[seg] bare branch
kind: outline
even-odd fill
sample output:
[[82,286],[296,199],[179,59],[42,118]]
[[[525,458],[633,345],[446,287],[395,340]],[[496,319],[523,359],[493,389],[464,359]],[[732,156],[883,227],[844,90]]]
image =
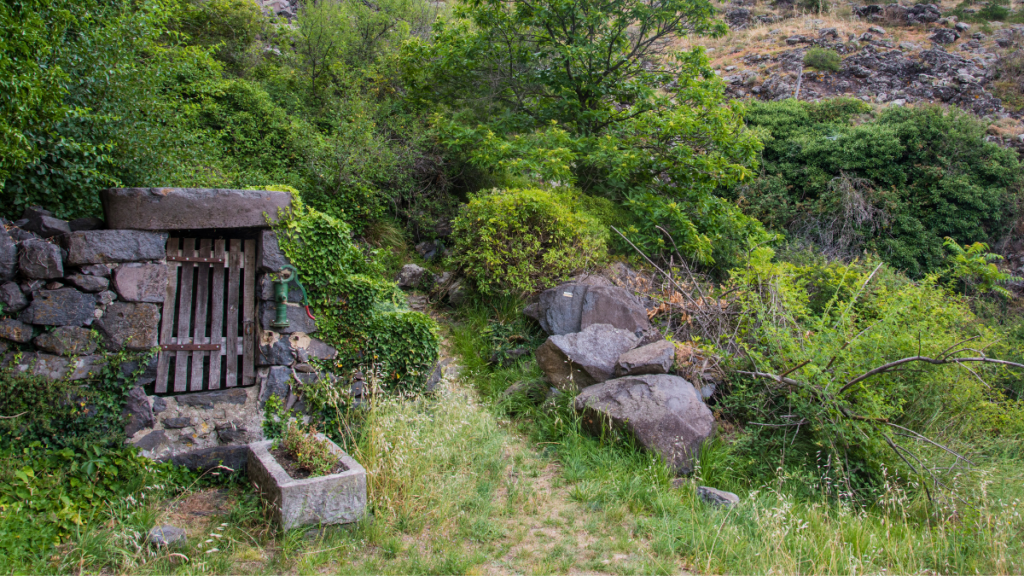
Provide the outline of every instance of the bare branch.
[[952,358],[933,358],[922,356],[913,356],[888,363],[871,370],[860,375],[847,382],[843,387],[838,390],[836,394],[841,394],[855,384],[878,374],[884,373],[904,364],[912,362],[922,362],[935,365],[954,364],[968,362],[976,362],[991,363],[1010,366],[1017,368],[1024,368],[1024,365],[1012,362],[984,357]]

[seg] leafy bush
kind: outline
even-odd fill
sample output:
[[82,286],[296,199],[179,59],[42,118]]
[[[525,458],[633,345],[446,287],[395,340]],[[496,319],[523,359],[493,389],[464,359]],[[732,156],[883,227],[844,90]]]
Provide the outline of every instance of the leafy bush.
[[380,277],[382,270],[351,241],[351,228],[341,220],[312,208],[295,198],[289,211],[275,225],[282,250],[298,269],[309,292],[310,302],[317,315],[318,336],[340,349],[337,366],[351,370],[361,368],[366,372],[383,374],[382,386],[416,390],[422,387],[438,359],[440,340],[436,323],[424,314],[409,310],[404,296],[394,282]]
[[294,460],[299,469],[306,471],[311,476],[322,476],[328,474],[338,463],[338,457],[331,451],[329,443],[316,437],[316,430],[313,426],[305,427],[294,421],[289,421],[280,441],[281,448]]
[[840,99],[816,104],[791,101],[752,104],[747,116],[748,124],[764,131],[763,171],[761,177],[749,186],[733,188],[732,195],[744,210],[772,229],[788,231],[792,236],[813,240],[834,255],[850,257],[866,250],[876,252],[887,262],[916,278],[945,265],[944,237],[951,237],[960,243],[993,242],[1005,234],[1016,216],[1012,210],[1022,182],[1022,170],[1014,152],[985,141],[985,125],[967,113],[935,107],[891,107],[874,116],[865,117],[870,108],[862,102]]
[[808,49],[804,56],[804,65],[818,70],[838,72],[841,67],[841,56],[834,50],[817,47],[813,47]]
[[575,203],[569,193],[532,189],[494,190],[474,195],[462,209],[453,225],[455,260],[480,291],[485,294],[527,293],[548,288],[576,273],[601,261],[604,256],[607,232],[601,229],[596,219],[571,207]]

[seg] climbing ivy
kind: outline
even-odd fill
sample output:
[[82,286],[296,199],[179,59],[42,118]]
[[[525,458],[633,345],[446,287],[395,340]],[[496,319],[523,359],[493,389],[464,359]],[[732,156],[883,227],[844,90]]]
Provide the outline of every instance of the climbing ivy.
[[318,336],[340,350],[336,368],[346,371],[360,369],[385,376],[381,386],[412,391],[422,388],[438,359],[440,341],[437,324],[425,314],[409,310],[403,295],[394,282],[383,278],[383,269],[374,260],[374,252],[364,253],[351,241],[351,229],[345,222],[306,205],[295,195],[290,209],[282,212],[275,226],[281,249],[297,268],[309,294],[310,303],[317,319]]

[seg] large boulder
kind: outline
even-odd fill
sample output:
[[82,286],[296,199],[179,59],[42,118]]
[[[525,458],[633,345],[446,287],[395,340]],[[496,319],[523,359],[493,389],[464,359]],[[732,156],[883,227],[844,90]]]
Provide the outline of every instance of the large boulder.
[[403,266],[396,277],[396,281],[399,287],[405,289],[409,289],[418,288],[424,280],[431,275],[426,269],[415,264],[410,263]]
[[61,278],[64,274],[62,254],[58,246],[42,239],[30,239],[22,243],[19,264],[22,274],[29,279],[39,279],[43,280]]
[[118,266],[113,272],[113,286],[119,296],[125,301],[134,302],[163,303],[166,296],[168,280],[168,268],[166,264],[158,263],[129,263]]
[[38,215],[22,226],[23,229],[37,234],[43,238],[49,238],[66,234],[71,232],[68,222],[51,216],[42,215]]
[[675,345],[667,340],[661,340],[654,343],[636,348],[625,353],[619,357],[616,367],[616,376],[652,374],[667,374],[673,363],[675,355]]
[[41,325],[62,326],[84,326],[95,318],[95,310],[96,297],[91,294],[84,293],[72,288],[60,288],[53,290],[42,290],[35,292],[31,304],[22,314],[21,318],[24,322]]
[[606,324],[640,335],[651,328],[645,308],[639,300],[628,291],[620,287],[593,283],[574,282],[561,285],[543,292],[537,303],[528,307],[523,313],[536,319],[544,330],[550,334],[559,335],[575,333],[595,324]]
[[96,321],[96,325],[104,337],[107,348],[113,350],[125,348],[131,350],[146,350],[157,346],[160,317],[159,309],[155,304],[114,302],[107,307],[102,318]]
[[67,236],[68,262],[73,265],[160,260],[165,259],[168,233],[147,232],[132,230],[94,230],[73,232]]
[[617,361],[621,355],[630,350],[638,343],[639,338],[630,332],[605,324],[595,324],[578,333],[552,336],[536,350],[536,358],[548,382],[557,388],[569,390],[582,388],[605,381],[613,377]]
[[98,345],[91,330],[75,326],[61,326],[52,331],[43,333],[35,338],[33,342],[37,348],[50,353],[63,356],[74,356],[92,354]]
[[668,465],[678,473],[691,473],[701,445],[715,430],[714,416],[692,384],[680,377],[668,375],[642,375],[614,379],[584,389],[575,399],[574,406],[577,412],[581,413],[584,426],[593,434],[599,434],[606,428],[627,432],[646,448],[660,454]]

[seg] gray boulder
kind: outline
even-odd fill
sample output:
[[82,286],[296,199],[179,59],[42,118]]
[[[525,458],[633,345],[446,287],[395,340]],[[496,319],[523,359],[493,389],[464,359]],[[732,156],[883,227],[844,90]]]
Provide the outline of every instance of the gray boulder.
[[297,362],[308,362],[309,358],[324,359],[331,359],[337,356],[337,350],[333,347],[320,340],[313,338],[301,338],[297,336],[286,338],[279,338],[271,342],[260,342],[257,357],[257,366],[270,366],[275,365],[286,366]]
[[67,223],[71,231],[88,231],[102,229],[106,227],[105,222],[101,219],[93,217],[85,217],[72,220]]
[[257,265],[259,270],[265,273],[270,272],[277,273],[283,266],[291,264],[280,248],[276,233],[270,230],[261,230],[257,250]]
[[33,341],[36,347],[50,353],[65,356],[72,356],[92,354],[98,346],[91,330],[75,326],[63,326],[37,336]]
[[131,350],[146,350],[157,346],[160,316],[158,307],[153,304],[116,302],[109,305],[106,309],[103,317],[96,321],[96,326],[104,337],[106,346],[110,350],[126,349]]
[[21,227],[24,229],[33,232],[43,238],[49,238],[60,235],[67,234],[71,232],[68,222],[51,216],[39,215],[28,220],[30,221]]
[[15,241],[4,227],[0,225],[0,280],[12,280],[16,275],[18,264],[18,254],[17,245]]
[[272,396],[276,396],[280,398],[282,404],[287,401],[291,389],[291,385],[294,379],[291,368],[284,366],[273,366],[270,369],[261,389],[260,398],[260,405],[265,404]]
[[166,251],[167,233],[149,232],[133,230],[95,230],[73,232],[67,236],[68,262],[73,265],[159,260],[165,259]]
[[675,347],[673,343],[665,340],[660,341],[633,349],[619,357],[616,367],[616,375],[619,376],[668,373],[674,361]]
[[714,417],[693,386],[683,378],[669,375],[643,375],[620,378],[585,388],[575,399],[574,407],[582,416],[584,425],[591,433],[600,434],[606,427],[629,433],[644,447],[660,454],[668,465],[676,471],[684,474],[692,472],[701,443],[713,433],[715,428]]
[[110,281],[106,278],[100,276],[96,276],[80,274],[73,274],[65,277],[65,281],[85,292],[100,292],[105,290],[109,287]]
[[84,293],[72,288],[61,288],[54,290],[42,290],[35,292],[32,302],[22,315],[21,319],[28,323],[41,325],[62,326],[82,326],[92,321],[94,317],[96,299],[94,295]]
[[62,255],[60,248],[56,245],[41,239],[32,239],[22,242],[19,260],[19,267],[24,276],[31,279],[51,279],[60,278],[64,275]]
[[178,544],[182,544],[187,540],[186,532],[182,529],[168,525],[163,525],[152,528],[149,532],[147,538],[147,542],[159,547],[167,547]]
[[166,265],[161,263],[129,263],[118,266],[113,272],[112,278],[114,288],[123,301],[135,302],[162,303],[166,295],[168,280],[168,269]]
[[32,340],[33,327],[17,320],[11,319],[0,320],[0,338],[20,343],[28,343]]
[[420,286],[423,281],[429,277],[429,272],[425,269],[415,264],[410,263],[403,266],[397,275],[396,280],[400,288],[407,289],[416,288]]
[[706,503],[714,506],[731,507],[739,503],[740,499],[736,494],[729,492],[716,489],[711,487],[699,486],[697,489],[697,495]]
[[933,42],[939,44],[952,44],[960,37],[959,33],[954,30],[945,28],[940,28],[935,30],[933,34],[928,37]]
[[639,340],[637,336],[625,330],[618,329],[606,324],[595,324],[578,333],[552,336],[536,350],[536,358],[548,382],[555,387],[567,390],[584,388],[612,378],[619,357],[634,347]]
[[68,377],[71,380],[75,380],[92,379],[100,374],[103,369],[107,366],[107,360],[105,356],[101,355],[91,355],[89,356],[81,356],[74,359],[73,362],[69,362],[70,368],[70,373]]
[[0,302],[3,306],[3,313],[10,313],[17,312],[27,307],[29,302],[25,294],[18,285],[13,282],[6,282],[0,286]]
[[645,308],[636,297],[622,287],[575,282],[561,285],[543,292],[535,305],[528,306],[523,313],[529,316],[535,318],[546,332],[557,335],[575,333],[595,324],[608,324],[638,335],[651,328]]
[[20,372],[25,372],[52,380],[60,380],[66,377],[69,371],[69,359],[62,357],[36,352],[23,355],[16,369]]
[[132,389],[127,396],[123,414],[127,418],[127,422],[125,426],[125,435],[130,438],[139,431],[148,428],[152,428],[155,422],[151,404],[143,388],[140,386]]

